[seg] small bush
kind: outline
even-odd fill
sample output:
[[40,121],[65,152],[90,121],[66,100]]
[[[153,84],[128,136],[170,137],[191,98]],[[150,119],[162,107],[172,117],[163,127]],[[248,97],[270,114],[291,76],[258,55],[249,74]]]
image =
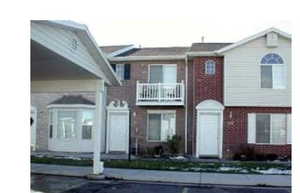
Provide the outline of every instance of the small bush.
[[180,151],[181,137],[177,135],[173,135],[172,137],[168,137],[167,143],[168,149],[170,154],[175,155],[177,155],[179,152]]
[[278,157],[276,154],[267,154],[266,156],[266,160],[273,161],[279,158]]
[[155,156],[159,156],[159,157],[163,155],[164,151],[163,146],[161,145],[157,146],[154,147],[154,152]]

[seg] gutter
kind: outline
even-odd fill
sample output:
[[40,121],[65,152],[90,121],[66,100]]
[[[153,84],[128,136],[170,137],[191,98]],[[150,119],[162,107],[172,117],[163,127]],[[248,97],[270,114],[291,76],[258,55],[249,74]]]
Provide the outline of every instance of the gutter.
[[185,101],[186,105],[185,112],[185,152],[187,155],[187,131],[188,123],[187,119],[188,117],[188,55],[186,55],[185,60],[185,65],[186,63],[185,70],[185,86],[186,84],[185,93]]
[[166,56],[135,56],[119,57],[108,57],[108,60],[112,62],[127,61],[134,61],[149,60],[184,60],[186,56],[187,55],[177,55],[173,56],[169,55],[164,55]]

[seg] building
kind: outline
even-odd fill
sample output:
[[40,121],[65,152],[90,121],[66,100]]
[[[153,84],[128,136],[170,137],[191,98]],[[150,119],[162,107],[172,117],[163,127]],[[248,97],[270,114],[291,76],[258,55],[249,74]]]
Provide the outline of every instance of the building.
[[[272,153],[287,157],[291,152],[291,36],[277,29],[271,28],[235,43],[194,43],[189,47],[170,47],[138,48],[133,45],[106,46],[100,47],[120,81],[123,85],[111,85],[106,88],[106,94],[107,115],[103,115],[107,122],[102,124],[102,152],[129,152],[129,141],[131,145],[130,150],[136,154],[145,154],[152,148],[160,146],[164,148],[169,137],[175,134],[181,138],[180,153],[192,155],[198,157],[213,157],[230,159],[240,150],[241,146],[253,147],[260,153]],[[85,121],[81,125],[81,142],[88,138],[92,144],[92,134],[86,130],[92,127],[91,118],[95,101],[94,94],[89,91],[89,84],[84,80],[64,86],[72,91],[58,94],[49,94],[50,87],[44,90],[44,101],[40,100],[39,108],[45,112],[41,118],[37,118],[37,125],[42,122],[43,128],[37,127],[38,135],[38,146],[40,150],[61,151],[90,152],[90,145],[80,144],[77,136],[74,144],[59,146],[57,142],[51,143],[52,138],[57,138],[58,134],[49,132],[54,127],[61,127],[56,121],[53,127],[52,120],[61,118],[55,111],[56,106],[74,105],[81,108],[80,113],[74,116],[73,122],[84,117]],[[52,85],[53,90],[65,85],[61,83],[59,87]],[[73,135],[62,132],[61,136]],[[83,85],[87,90],[79,89]]]

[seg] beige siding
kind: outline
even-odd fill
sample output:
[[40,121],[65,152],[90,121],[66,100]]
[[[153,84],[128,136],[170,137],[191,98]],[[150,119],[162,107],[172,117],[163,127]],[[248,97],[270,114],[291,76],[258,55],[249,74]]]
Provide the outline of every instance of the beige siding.
[[42,93],[61,92],[80,92],[91,91],[95,91],[96,81],[94,80],[55,80],[51,81],[31,81],[31,93]]
[[[224,101],[226,106],[282,106],[286,107],[291,106],[291,41],[280,36],[278,40],[279,45],[275,48],[270,48],[266,47],[266,37],[261,37],[246,44],[231,50],[225,53],[224,70]],[[262,57],[268,53],[277,53],[282,57],[287,67],[287,89],[272,89],[260,88],[260,62]]]

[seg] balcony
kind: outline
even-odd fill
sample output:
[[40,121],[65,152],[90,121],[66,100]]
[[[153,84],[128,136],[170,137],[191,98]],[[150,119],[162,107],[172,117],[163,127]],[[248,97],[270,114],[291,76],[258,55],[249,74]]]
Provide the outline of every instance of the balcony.
[[184,105],[184,84],[183,82],[179,83],[141,83],[137,82],[136,99],[136,105],[143,106],[180,106]]

